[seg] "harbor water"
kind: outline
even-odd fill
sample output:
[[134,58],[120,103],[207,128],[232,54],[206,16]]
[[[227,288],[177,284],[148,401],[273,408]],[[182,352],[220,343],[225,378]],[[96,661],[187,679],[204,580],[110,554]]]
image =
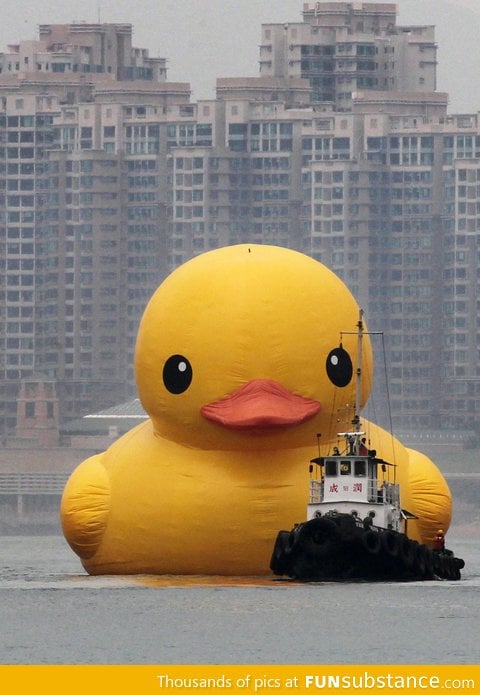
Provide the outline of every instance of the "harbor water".
[[461,581],[438,581],[403,583],[320,583],[300,584],[275,578],[131,577],[88,577],[79,562],[61,536],[0,536],[0,663],[5,664],[451,664],[478,664],[480,655],[480,535],[473,530],[450,532],[447,543],[466,563]]

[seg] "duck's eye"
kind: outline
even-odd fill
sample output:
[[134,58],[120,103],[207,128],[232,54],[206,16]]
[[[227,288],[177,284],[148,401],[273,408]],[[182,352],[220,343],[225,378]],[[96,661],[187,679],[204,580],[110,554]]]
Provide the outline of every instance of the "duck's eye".
[[341,347],[337,347],[330,352],[326,361],[326,370],[329,378],[334,385],[340,387],[347,386],[351,381],[353,373],[353,368],[351,359],[348,353]]
[[174,394],[180,394],[187,390],[191,383],[193,374],[191,366],[187,358],[181,355],[173,355],[166,360],[163,370],[163,379],[166,389]]

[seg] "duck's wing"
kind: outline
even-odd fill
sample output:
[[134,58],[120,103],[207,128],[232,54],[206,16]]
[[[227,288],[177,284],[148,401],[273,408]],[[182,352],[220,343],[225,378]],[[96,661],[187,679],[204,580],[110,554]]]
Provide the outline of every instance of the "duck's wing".
[[104,534],[108,519],[110,507],[110,485],[108,476],[102,461],[102,453],[87,459],[81,463],[73,473],[67,483],[62,497],[61,508],[61,521],[65,537],[75,553],[83,559],[87,559],[93,556],[97,550]]

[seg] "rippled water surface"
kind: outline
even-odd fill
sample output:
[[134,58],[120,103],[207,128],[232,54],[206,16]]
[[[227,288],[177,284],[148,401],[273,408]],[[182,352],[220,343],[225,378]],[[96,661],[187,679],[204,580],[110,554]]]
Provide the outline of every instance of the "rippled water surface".
[[458,533],[449,535],[449,544],[466,562],[462,580],[403,583],[332,583],[298,584],[272,578],[140,577],[88,577],[75,556],[60,536],[36,537],[0,537],[0,662],[4,664],[67,663],[161,663],[165,664],[238,663],[478,663],[480,655],[480,537]]

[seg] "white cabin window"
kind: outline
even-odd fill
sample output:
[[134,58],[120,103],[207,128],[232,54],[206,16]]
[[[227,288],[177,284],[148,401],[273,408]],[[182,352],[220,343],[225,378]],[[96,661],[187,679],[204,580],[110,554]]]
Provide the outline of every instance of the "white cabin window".
[[332,477],[337,476],[337,462],[332,460],[328,460],[327,462],[326,460],[325,471],[325,475],[328,477]]
[[356,460],[355,463],[355,475],[358,476],[366,476],[366,461],[362,460]]

